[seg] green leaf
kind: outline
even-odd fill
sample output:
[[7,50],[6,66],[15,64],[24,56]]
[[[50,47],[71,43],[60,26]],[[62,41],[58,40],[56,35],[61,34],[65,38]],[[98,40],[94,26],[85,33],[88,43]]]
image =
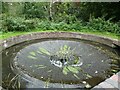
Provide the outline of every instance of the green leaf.
[[92,64],[87,64],[88,67],[92,66]]
[[65,45],[63,47],[64,51],[66,51],[68,47],[69,46]]
[[63,69],[63,74],[66,75],[67,75],[69,71],[65,66]]
[[35,65],[35,67],[39,68],[37,69],[42,68],[46,68],[46,66],[42,65]]
[[70,47],[68,47],[68,50],[70,50]]
[[30,52],[28,53],[34,56],[36,56],[35,52]]
[[75,56],[74,64],[77,64],[79,60],[79,57],[77,56]]
[[67,67],[69,70],[70,71],[73,73],[77,73],[75,74],[79,73],[78,69],[73,67],[74,66],[69,66]]
[[79,71],[80,69],[82,72],[82,68],[80,67],[73,67]]
[[76,77],[77,79],[81,79],[75,74],[73,74],[75,78]]
[[117,70],[110,70],[114,73],[117,73]]
[[35,65],[35,67],[40,67],[45,65]]
[[46,71],[48,72],[52,72],[52,70],[48,70],[50,71]]
[[37,59],[37,58],[32,56],[28,56],[28,58],[33,59]]
[[37,53],[42,54],[40,51],[37,51]]
[[45,54],[50,55],[50,54],[47,50],[43,48],[39,48],[40,52]]
[[38,69],[42,68],[46,68],[46,66],[39,66]]
[[92,76],[88,74],[85,75],[89,78],[92,78]]

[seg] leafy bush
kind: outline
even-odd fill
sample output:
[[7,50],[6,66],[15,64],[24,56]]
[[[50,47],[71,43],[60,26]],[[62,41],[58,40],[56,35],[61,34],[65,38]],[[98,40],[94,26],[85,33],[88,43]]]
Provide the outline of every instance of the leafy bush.
[[100,18],[94,19],[96,18],[91,18],[88,23],[87,26],[88,24],[88,28],[89,28],[96,31],[96,30],[101,32],[105,31],[103,32],[107,31],[106,32],[116,33],[116,34],[120,33],[120,27],[118,26],[119,25],[111,22],[109,21],[111,20],[107,20],[107,22],[104,18]]
[[50,21],[41,21],[40,23],[39,21],[37,28],[44,30],[50,30],[51,28],[50,29],[51,24],[50,26]]
[[27,30],[26,25],[23,24],[24,19],[22,18],[16,18],[10,17],[6,19],[6,24],[8,32],[9,31],[26,31]]
[[32,29],[36,28],[38,22],[39,21],[35,19],[29,20],[25,20],[24,18],[18,17],[17,18],[13,17],[9,17],[5,18],[1,20],[2,24],[2,26],[0,26],[1,31],[5,32],[10,31],[30,31],[28,30]]
[[48,21],[42,21],[38,24],[38,28],[44,30],[65,30],[63,31],[72,30],[81,30],[82,28],[83,27],[81,22],[72,23],[68,24],[67,23],[62,21],[62,22],[57,23]]
[[3,17],[0,21],[0,23],[3,23],[0,26],[0,31],[4,32],[11,31],[25,31],[34,30],[32,29],[37,28],[41,30],[61,30],[66,31],[70,30],[75,31],[84,31],[82,30],[91,31],[89,30],[93,31],[108,32],[119,34],[120,32],[120,24],[119,22],[117,23],[113,23],[109,21],[111,20],[107,20],[107,21],[103,18],[90,18],[89,22],[85,23],[84,21],[84,23],[81,21],[77,21],[77,20],[74,22],[70,22],[68,23],[65,21],[64,20],[60,22],[57,22],[46,20],[45,21],[43,20],[40,21],[39,19],[34,19],[36,18],[27,20],[23,19],[25,18],[17,17],[18,18],[12,17],[8,17],[7,16]]
[[76,30],[74,31],[78,30],[81,31],[84,27],[84,26],[81,21],[76,21],[75,23],[71,23],[71,25],[69,25],[71,30]]
[[0,14],[0,32],[4,32],[3,31],[5,32],[6,31],[5,22],[6,14]]
[[24,19],[23,24],[26,25],[27,29],[33,29],[37,27],[38,23],[39,20],[37,19],[31,19],[29,20],[25,20]]
[[70,29],[69,24],[68,24],[64,22],[60,22],[60,24],[59,22],[56,29],[61,30],[65,30],[65,31]]

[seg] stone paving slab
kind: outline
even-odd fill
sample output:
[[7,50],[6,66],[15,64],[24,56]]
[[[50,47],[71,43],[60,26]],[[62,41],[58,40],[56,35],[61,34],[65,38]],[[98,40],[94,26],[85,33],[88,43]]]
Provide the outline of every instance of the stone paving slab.
[[100,89],[101,90],[120,90],[120,72],[118,72],[118,73],[105,80],[106,81],[102,82],[93,88],[92,90]]
[[2,90],[2,87],[0,85],[0,90]]
[[110,84],[106,82],[103,82],[98,85],[101,86],[103,88],[116,88]]
[[120,83],[120,76],[116,74],[117,75],[113,75],[112,77],[109,78]]
[[120,83],[111,79],[108,79],[104,81],[112,85],[116,88],[120,88]]
[[119,71],[116,75],[120,76],[120,72]]

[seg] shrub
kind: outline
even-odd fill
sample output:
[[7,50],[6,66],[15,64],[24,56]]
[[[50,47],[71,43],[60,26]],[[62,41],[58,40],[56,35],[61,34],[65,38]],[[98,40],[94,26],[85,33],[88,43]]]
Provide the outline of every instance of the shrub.
[[25,20],[24,18],[20,17],[14,18],[16,17],[9,17],[2,15],[4,16],[0,21],[0,23],[2,23],[0,26],[0,31],[4,32],[11,31],[26,31],[33,30],[35,28],[39,28],[41,30],[61,30],[66,31],[70,30],[75,31],[84,31],[84,30],[88,31],[92,30],[91,31],[109,32],[119,34],[120,32],[120,22],[116,23],[116,24],[112,22],[109,21],[111,20],[107,20],[107,21],[103,18],[90,18],[89,22],[86,23],[81,21],[77,21],[77,20],[74,22],[70,22],[68,23],[65,21],[64,20],[60,22],[55,22],[47,20],[43,21],[45,20],[40,21],[39,19],[33,19]]
[[3,25],[2,29],[3,27],[3,32],[12,31],[27,31],[26,25],[23,24],[24,19],[23,18],[19,18],[7,17],[6,19],[2,20],[3,24],[2,27]]
[[67,24],[67,23],[62,21],[62,22],[57,23],[48,21],[41,21],[38,26],[39,29],[46,30],[65,30],[63,31],[72,30],[81,30],[82,28],[83,27],[81,22],[73,23]]
[[78,30],[81,31],[84,27],[84,26],[81,21],[77,21],[74,23],[72,23],[69,25],[71,30],[76,30],[74,31]]
[[41,21],[40,23],[39,21],[37,28],[41,29],[42,30],[50,30],[51,29],[50,26],[51,28],[50,21]]
[[33,19],[29,20],[25,20],[25,19],[20,17],[14,18],[16,17],[8,17],[5,19],[1,20],[2,23],[2,27],[0,27],[2,29],[0,30],[4,32],[11,31],[30,31],[28,30],[32,29],[36,28],[38,21],[39,20]]
[[70,29],[69,24],[68,24],[64,22],[60,22],[60,24],[59,22],[56,29],[61,30],[65,30],[65,31]]
[[112,22],[109,21],[111,20],[107,20],[107,22],[104,18],[100,18],[94,19],[96,18],[91,18],[88,23],[88,25],[87,23],[88,28],[99,31],[104,32],[102,31],[106,32],[104,31],[114,33],[118,34],[119,32],[120,34],[120,27],[118,26],[119,25]]
[[25,26],[26,24],[27,29],[33,29],[37,27],[38,23],[38,19],[32,19],[28,20],[24,20],[23,23]]

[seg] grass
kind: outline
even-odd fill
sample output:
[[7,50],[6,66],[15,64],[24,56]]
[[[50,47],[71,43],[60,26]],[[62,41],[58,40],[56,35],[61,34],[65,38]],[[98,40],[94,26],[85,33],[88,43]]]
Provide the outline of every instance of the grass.
[[[0,33],[0,40],[3,40],[14,36],[21,35],[30,34],[36,32],[57,32],[57,30],[43,30],[45,31],[42,30],[37,29],[27,32],[10,32],[4,33]],[[89,34],[101,36],[108,37],[114,39],[119,39],[120,41],[120,35],[117,35],[113,33],[107,32],[95,32],[86,30],[80,31],[82,32],[78,31],[74,31],[70,30],[66,32],[76,32],[80,33]],[[65,32],[64,30],[63,32]],[[62,30],[61,29],[61,31],[62,31]]]

